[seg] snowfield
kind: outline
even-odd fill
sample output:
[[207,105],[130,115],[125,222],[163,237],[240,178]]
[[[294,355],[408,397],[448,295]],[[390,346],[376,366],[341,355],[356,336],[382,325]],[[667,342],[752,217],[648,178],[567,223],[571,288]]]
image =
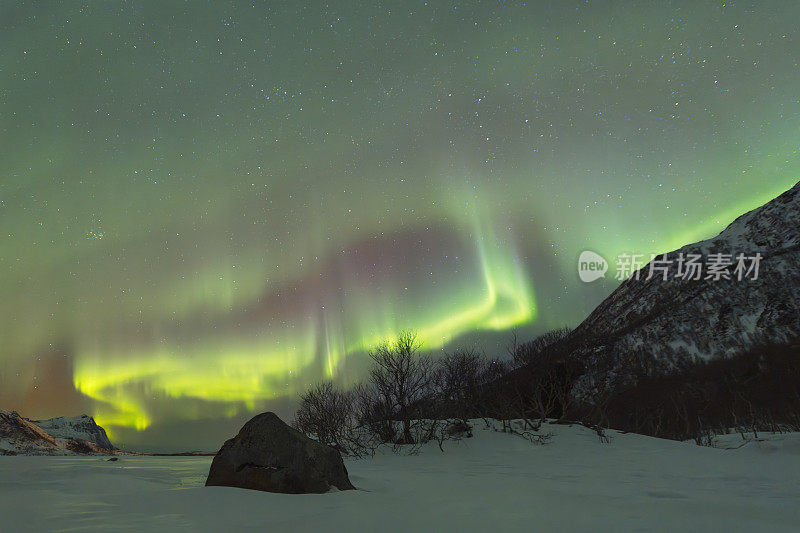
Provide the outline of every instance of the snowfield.
[[237,531],[248,528],[275,531],[673,531],[797,531],[800,524],[800,434],[763,434],[760,441],[744,443],[739,435],[720,437],[718,449],[609,431],[610,443],[601,443],[594,432],[583,427],[545,424],[542,431],[553,435],[546,446],[533,445],[519,437],[484,429],[483,421],[476,421],[474,438],[445,443],[444,454],[433,443],[413,457],[382,453],[371,459],[345,461],[356,490],[316,495],[284,495],[220,487],[203,487],[212,457],[122,457],[111,463],[104,457],[0,457],[0,531]]

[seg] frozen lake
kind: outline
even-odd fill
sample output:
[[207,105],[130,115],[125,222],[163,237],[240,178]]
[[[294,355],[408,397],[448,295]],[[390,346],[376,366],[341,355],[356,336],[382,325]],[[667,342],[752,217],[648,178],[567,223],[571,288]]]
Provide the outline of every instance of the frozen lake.
[[[800,522],[800,434],[767,435],[738,449],[715,449],[610,431],[611,443],[604,444],[586,428],[545,425],[544,430],[554,434],[549,444],[537,447],[517,437],[478,429],[475,438],[445,445],[445,454],[433,444],[416,456],[379,455],[372,459],[346,461],[352,482],[361,490],[315,495],[284,495],[217,487],[203,487],[211,457],[122,457],[115,463],[101,457],[0,457],[0,531],[235,531],[246,527],[276,531],[441,531],[508,530],[613,531],[617,530],[796,531]],[[732,435],[720,440],[721,446],[740,446],[742,438]]]

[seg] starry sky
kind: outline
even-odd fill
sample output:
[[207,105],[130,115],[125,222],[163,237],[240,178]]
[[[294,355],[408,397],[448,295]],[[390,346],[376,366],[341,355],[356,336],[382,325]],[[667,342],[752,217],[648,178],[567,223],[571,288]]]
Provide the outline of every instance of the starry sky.
[[615,286],[613,278],[584,285],[577,276],[577,256],[586,248],[610,257],[623,252],[660,253],[714,235],[741,213],[762,204],[794,184],[800,174],[800,51],[798,2],[623,1],[436,2],[68,2],[61,4],[1,1],[0,9],[0,407],[34,418],[89,413],[120,443],[141,449],[214,449],[254,413],[270,409],[288,417],[299,391],[322,379],[351,384],[363,377],[366,349],[404,329],[416,330],[428,351],[472,343],[497,356],[513,330],[523,336],[582,320]]

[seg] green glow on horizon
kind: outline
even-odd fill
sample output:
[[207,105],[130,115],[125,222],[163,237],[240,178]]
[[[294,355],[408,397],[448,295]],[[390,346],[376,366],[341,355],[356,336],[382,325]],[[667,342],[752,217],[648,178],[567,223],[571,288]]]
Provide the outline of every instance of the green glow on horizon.
[[[253,410],[264,401],[295,395],[314,378],[305,374],[321,354],[325,361],[325,377],[334,378],[340,365],[349,355],[365,352],[382,342],[394,340],[401,329],[414,330],[426,350],[436,350],[466,332],[485,330],[503,330],[534,321],[537,315],[534,292],[522,265],[511,248],[488,250],[484,235],[476,229],[475,239],[483,286],[463,287],[462,292],[469,295],[469,301],[458,307],[443,304],[420,316],[401,321],[392,317],[403,316],[400,311],[385,312],[383,321],[361,320],[346,330],[340,326],[331,332],[328,313],[324,313],[325,339],[319,346],[315,340],[316,322],[310,319],[298,332],[296,327],[280,329],[268,328],[259,334],[259,338],[269,339],[272,344],[254,339],[250,344],[234,338],[214,345],[180,347],[162,343],[150,349],[104,351],[101,347],[79,353],[74,370],[74,383],[77,390],[96,401],[93,415],[99,424],[107,428],[124,427],[140,431],[148,428],[154,420],[147,397],[154,395],[166,399],[187,398],[229,404],[228,414]],[[359,337],[352,339],[351,331],[359,331]],[[285,347],[276,350],[275,343]]]

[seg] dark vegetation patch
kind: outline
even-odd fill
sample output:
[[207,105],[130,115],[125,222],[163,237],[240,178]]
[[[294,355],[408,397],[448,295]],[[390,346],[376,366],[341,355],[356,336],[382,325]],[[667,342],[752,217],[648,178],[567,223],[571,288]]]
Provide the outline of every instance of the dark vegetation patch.
[[[681,361],[678,365],[666,364],[644,351],[613,355],[615,372],[604,375],[601,356],[591,364],[574,355],[585,343],[566,328],[554,330],[520,345],[513,339],[505,359],[489,359],[476,350],[459,349],[436,360],[422,354],[414,333],[403,333],[395,342],[382,344],[369,354],[373,364],[367,380],[348,391],[326,381],[303,393],[294,424],[301,432],[352,456],[371,455],[379,445],[386,444],[414,453],[420,445],[435,439],[441,448],[445,441],[471,437],[473,420],[483,418],[488,425],[499,424],[498,430],[517,434],[543,445],[550,436],[540,432],[544,419],[555,419],[555,423],[579,423],[595,430],[602,441],[607,441],[604,427],[675,440],[693,439],[699,444],[713,445],[714,436],[732,429],[746,434],[762,431],[800,431],[800,346],[797,342],[762,345],[727,358],[710,361]],[[596,384],[590,389],[579,385],[591,376]]]

